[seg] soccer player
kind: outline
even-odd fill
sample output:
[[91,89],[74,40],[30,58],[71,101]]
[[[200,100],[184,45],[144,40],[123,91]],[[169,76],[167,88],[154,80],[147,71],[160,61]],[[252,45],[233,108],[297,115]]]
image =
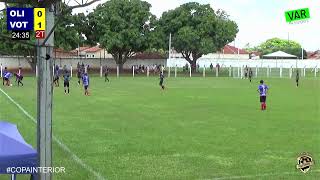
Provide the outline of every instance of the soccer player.
[[82,80],[85,92],[85,95],[88,96],[89,96],[89,90],[88,92],[89,82],[89,77],[87,73],[84,73],[83,77],[82,75]]
[[263,79],[262,81],[261,79],[260,84],[258,88],[258,91],[260,95],[261,110],[266,110],[266,100],[267,92],[269,88],[266,84],[265,85]]
[[5,81],[5,76],[8,71],[7,72],[7,67],[5,67],[2,75],[3,79],[3,86],[5,85],[6,79]]
[[164,80],[164,75],[161,71],[160,73],[160,80],[159,84],[164,91],[165,87],[163,84]]
[[21,68],[20,66],[17,73],[14,73],[15,78],[16,76],[16,81],[15,82],[19,81],[18,80],[18,74],[22,73],[21,72]]
[[81,67],[79,62],[78,61],[77,68],[77,73],[78,83],[80,86],[82,76],[81,71]]
[[249,78],[248,77],[248,68],[246,64],[244,71],[246,72],[244,72],[245,74],[245,79]]
[[296,85],[298,88],[299,84],[299,78],[300,78],[299,74],[299,70],[297,68],[296,73]]
[[11,86],[10,80],[11,76],[11,73],[8,71],[6,71],[6,74],[4,76],[5,85],[7,86]]
[[110,82],[110,79],[109,81],[108,76],[109,70],[107,66],[105,66],[104,69],[105,83],[106,81]]
[[21,84],[23,87],[22,79],[23,81],[23,74],[22,76],[21,66],[16,74],[15,72],[14,74],[16,78],[16,81],[18,81],[18,86]]
[[59,87],[59,69],[60,69],[58,65],[56,65],[55,68],[54,82],[55,86],[58,87]]
[[78,69],[77,67],[77,73],[78,83],[80,86],[82,75],[80,65]]
[[249,77],[250,83],[252,80],[253,73],[251,67],[249,70]]
[[81,68],[82,75],[86,72],[85,69],[86,69],[84,63],[82,63]]
[[68,70],[65,70],[63,77],[64,79],[64,90],[65,94],[70,93],[69,87],[70,77]]
[[82,62],[82,66],[81,64],[79,71],[80,70],[78,74],[79,81],[78,82],[80,86],[80,81],[81,83],[80,79],[81,81],[84,74],[86,71],[85,72],[85,67],[83,63]]

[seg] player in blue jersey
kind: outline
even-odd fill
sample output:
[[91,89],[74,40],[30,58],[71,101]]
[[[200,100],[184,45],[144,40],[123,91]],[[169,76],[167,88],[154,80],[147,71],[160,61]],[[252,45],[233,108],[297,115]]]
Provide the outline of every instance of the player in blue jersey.
[[10,86],[11,86],[10,79],[12,75],[8,70],[4,76],[5,85]]
[[68,94],[70,93],[69,87],[70,85],[69,81],[70,83],[70,75],[67,69],[66,71],[65,69],[63,77],[64,81],[64,90],[65,94],[69,93]]
[[89,77],[87,73],[84,73],[83,77],[82,75],[82,80],[85,92],[85,95],[88,96],[89,96],[89,90],[88,92],[89,84]]
[[5,74],[6,74],[8,70],[7,71],[7,67],[5,67],[3,73],[2,71],[3,82],[3,86],[4,86],[6,81],[5,80]]
[[164,80],[164,75],[161,71],[160,76],[160,80],[159,84],[164,91],[165,87],[163,84]]
[[266,110],[266,100],[267,94],[269,87],[265,84],[264,83],[263,79],[262,81],[261,79],[260,84],[258,87],[258,91],[260,95],[261,110]]

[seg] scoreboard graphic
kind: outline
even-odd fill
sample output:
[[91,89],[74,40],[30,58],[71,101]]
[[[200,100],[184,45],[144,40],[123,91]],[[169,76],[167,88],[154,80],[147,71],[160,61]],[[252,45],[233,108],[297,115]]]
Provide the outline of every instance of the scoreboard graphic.
[[30,38],[30,32],[33,31],[35,32],[35,36],[37,39],[41,39],[45,38],[46,21],[45,20],[45,8],[7,8],[7,29],[8,31],[12,31],[12,36],[10,37],[14,40],[29,40]]

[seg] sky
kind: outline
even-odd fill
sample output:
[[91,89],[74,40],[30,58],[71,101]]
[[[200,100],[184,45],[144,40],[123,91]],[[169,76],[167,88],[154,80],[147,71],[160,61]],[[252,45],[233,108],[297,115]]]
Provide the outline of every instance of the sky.
[[[230,19],[234,20],[238,25],[239,30],[235,42],[230,43],[235,46],[242,48],[248,44],[252,47],[256,46],[268,39],[275,37],[293,40],[298,42],[308,51],[314,51],[320,49],[320,0],[144,0],[152,4],[151,12],[159,18],[163,12],[173,9],[185,3],[193,1],[203,4],[210,4],[213,9],[223,9],[230,15]],[[285,19],[285,11],[292,10],[302,8],[309,8],[311,18],[307,23],[301,24],[288,24]],[[90,12],[100,3],[107,2],[103,0],[88,7],[74,10],[74,13],[85,12]],[[75,4],[75,0],[71,0],[69,5]]]

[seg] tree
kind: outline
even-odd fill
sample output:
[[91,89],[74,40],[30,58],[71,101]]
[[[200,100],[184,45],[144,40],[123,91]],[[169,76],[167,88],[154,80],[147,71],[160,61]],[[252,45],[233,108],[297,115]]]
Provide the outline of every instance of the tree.
[[85,34],[86,40],[82,43],[92,46],[97,45],[97,44],[99,41],[99,36],[96,34],[95,34],[97,30],[96,31],[97,26],[96,21],[94,17],[94,13],[91,13],[86,16],[84,14],[83,17],[78,17],[78,18],[80,21],[77,26],[78,26],[80,31],[84,36]]
[[54,43],[56,48],[61,48],[65,50],[71,50],[76,48],[80,42],[84,40],[81,35],[82,32],[80,27],[82,26],[83,27],[84,26],[78,23],[83,16],[84,15],[72,15],[72,11],[71,10],[67,11],[68,6],[67,5],[63,3],[61,7],[62,11],[66,11],[66,12],[63,16],[55,17],[55,21],[56,23],[59,17],[61,19],[60,20],[54,32]]
[[87,17],[84,13],[80,13],[76,15],[74,15],[72,16],[73,28],[77,33],[78,38],[79,42],[78,41],[79,45],[87,45],[92,46],[97,45],[98,42],[97,37],[94,33],[94,29],[92,29],[96,26],[91,26],[93,22],[91,22],[89,21],[93,19],[88,17],[92,16],[92,14],[89,14]]
[[110,0],[105,3],[98,6],[93,13],[89,14],[89,22],[93,33],[92,37],[85,35],[90,39],[97,39],[101,46],[107,49],[108,52],[112,55],[121,71],[123,69],[123,65],[134,53],[143,51],[148,48],[148,35],[153,28],[152,25],[151,20],[155,19],[155,16],[151,14],[150,10],[151,6],[150,4],[144,1],[136,0]]
[[168,39],[168,37],[164,32],[163,28],[161,26],[160,22],[154,17],[153,17],[150,22],[150,26],[154,28],[150,29],[149,33],[147,37],[148,44],[148,48],[147,51],[150,52],[156,52],[169,55],[168,47],[166,43],[166,39]]
[[256,51],[255,47],[251,47],[250,44],[251,43],[247,43],[244,47],[244,48],[247,52],[252,53]]
[[[282,51],[296,56],[300,58],[302,57],[302,48],[300,44],[294,41],[281,39],[279,38],[273,38],[264,42],[257,47],[255,49],[260,52],[261,52],[261,56],[272,53],[278,51]],[[308,58],[307,57],[307,53],[304,49],[304,59]]]
[[164,13],[160,19],[160,27],[168,37],[171,32],[172,36],[172,45],[177,52],[182,54],[182,55],[191,65],[192,71],[196,71],[196,63],[198,59],[204,55],[221,50],[224,46],[234,40],[238,31],[237,24],[233,21],[231,21],[225,11],[221,10],[215,11],[208,5],[202,5],[195,2],[191,2],[182,5],[175,9]]

